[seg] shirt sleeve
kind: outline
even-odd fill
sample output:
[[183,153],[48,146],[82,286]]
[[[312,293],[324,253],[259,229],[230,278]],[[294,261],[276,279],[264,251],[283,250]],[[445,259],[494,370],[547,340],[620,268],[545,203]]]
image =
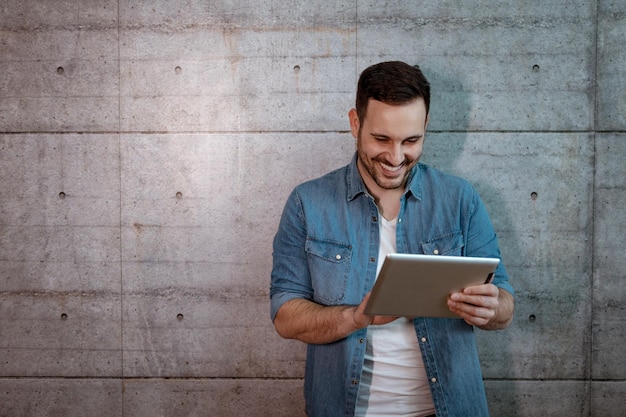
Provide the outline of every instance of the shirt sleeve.
[[501,260],[495,272],[492,283],[498,287],[507,291],[513,295],[514,289],[510,283],[507,271],[502,259],[497,237],[495,231],[484,204],[475,190],[473,190],[472,207],[471,206],[469,221],[467,227],[467,244],[465,256],[497,258]]
[[273,321],[280,307],[286,302],[292,299],[302,298],[312,300],[313,294],[305,247],[307,233],[301,201],[295,189],[289,197],[285,205],[273,243],[273,266],[271,274],[270,294],[271,306],[271,317]]

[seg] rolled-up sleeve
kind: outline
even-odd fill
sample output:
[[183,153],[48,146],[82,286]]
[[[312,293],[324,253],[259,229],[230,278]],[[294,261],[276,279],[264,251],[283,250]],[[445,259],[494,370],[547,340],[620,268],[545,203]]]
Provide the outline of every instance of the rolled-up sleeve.
[[289,197],[284,208],[276,235],[273,242],[273,266],[271,276],[270,292],[271,306],[271,317],[273,321],[280,307],[287,301],[300,298],[311,299],[313,293],[305,248],[306,236],[306,226],[301,201],[295,189]]

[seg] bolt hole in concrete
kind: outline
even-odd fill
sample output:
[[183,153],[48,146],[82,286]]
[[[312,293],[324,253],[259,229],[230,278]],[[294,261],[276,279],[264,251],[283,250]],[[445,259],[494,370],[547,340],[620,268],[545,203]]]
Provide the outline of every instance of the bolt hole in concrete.
[[179,199],[181,199],[183,196],[182,192],[177,192],[176,194],[176,198]]
[[536,316],[533,314],[532,313],[529,317],[529,321],[534,322],[536,320]]
[[299,67],[301,66],[298,65],[294,66],[294,71],[295,73],[299,73],[301,68]]
[[536,64],[532,66],[532,68],[534,72],[538,72],[540,70],[540,66]]
[[180,74],[182,72],[182,68],[180,66],[176,66],[175,68],[175,72],[176,74]]
[[532,192],[531,195],[531,199],[532,201],[536,201],[538,197],[538,193],[536,192]]
[[64,72],[64,68],[62,67],[58,67],[56,71],[58,75],[62,75]]
[[59,198],[61,199],[65,199],[66,195],[64,192],[60,192],[59,194]]
[[65,321],[69,318],[68,317],[66,313],[62,313],[61,316],[61,320]]
[[183,314],[179,314],[181,313],[177,314],[177,318],[180,322],[181,319],[182,321],[184,317]]

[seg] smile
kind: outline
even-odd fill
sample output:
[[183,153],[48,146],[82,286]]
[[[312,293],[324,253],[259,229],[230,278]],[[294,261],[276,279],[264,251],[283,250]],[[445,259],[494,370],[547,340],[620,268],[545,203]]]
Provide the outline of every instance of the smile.
[[391,166],[379,161],[379,163],[382,169],[385,171],[393,174],[398,172],[404,167],[404,163],[397,166]]

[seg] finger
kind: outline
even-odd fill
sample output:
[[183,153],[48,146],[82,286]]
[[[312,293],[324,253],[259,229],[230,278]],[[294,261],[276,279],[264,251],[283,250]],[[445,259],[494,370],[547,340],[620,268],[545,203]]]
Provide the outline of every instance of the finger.
[[464,319],[470,324],[479,326],[488,323],[495,315],[495,309],[487,308],[465,303],[456,302],[449,299],[448,306],[450,310]]
[[463,289],[462,293],[468,295],[478,295],[495,296],[497,297],[499,292],[498,287],[492,284],[482,284],[479,285],[467,287]]
[[370,297],[371,293],[372,292],[368,292],[362,300],[358,306],[359,311],[363,312],[364,311]]
[[467,304],[477,307],[481,307],[493,309],[497,309],[499,305],[499,302],[497,297],[489,295],[470,295],[462,293],[455,293],[450,295],[450,300],[458,303]]

